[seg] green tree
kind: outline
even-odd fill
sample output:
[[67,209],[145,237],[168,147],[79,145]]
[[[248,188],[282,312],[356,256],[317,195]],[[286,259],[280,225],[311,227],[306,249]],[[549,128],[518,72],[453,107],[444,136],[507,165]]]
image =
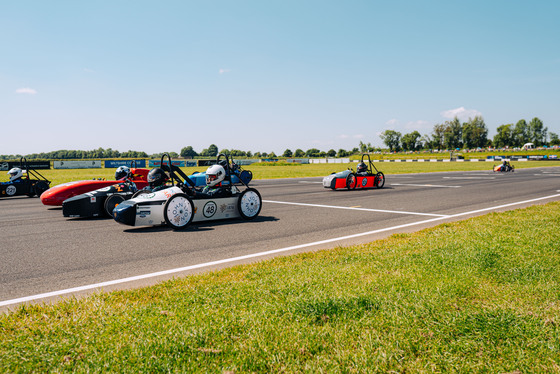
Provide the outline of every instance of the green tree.
[[384,143],[390,150],[391,152],[394,151],[399,151],[401,146],[401,142],[400,144],[402,134],[399,132],[392,130],[385,130],[380,136]]
[[300,158],[304,157],[305,155],[304,151],[300,149],[296,149],[295,153],[294,154],[295,157]]
[[431,147],[436,149],[441,150],[444,148],[444,140],[445,136],[446,126],[445,124],[436,124],[433,129]]
[[182,148],[180,152],[181,157],[186,158],[193,158],[199,155],[198,154],[196,151],[195,152],[192,146],[188,146],[183,148]]
[[493,139],[493,143],[494,147],[499,148],[503,148],[507,146],[514,146],[514,136],[513,132],[514,124],[505,124],[497,127],[497,133]]
[[218,148],[215,144],[211,144],[207,149],[203,149],[203,150],[200,154],[201,156],[208,157],[216,157],[218,154]]
[[291,150],[290,149],[286,149],[283,154],[282,156],[287,158],[292,157],[293,154]]
[[528,133],[530,141],[534,143],[536,147],[537,146],[541,146],[546,144],[547,135],[548,131],[548,128],[544,126],[543,122],[539,118],[535,117],[530,122],[528,125]]
[[305,154],[308,157],[320,157],[321,150],[314,148],[310,148],[312,149],[307,150]]
[[553,132],[551,132],[549,133],[550,139],[550,143],[549,143],[551,146],[560,145],[560,140],[558,134]]
[[336,155],[336,151],[333,149],[331,149],[327,151],[326,155],[329,157],[335,157]]
[[513,139],[514,143],[513,146],[516,147],[520,147],[524,145],[526,143],[530,141],[529,134],[528,126],[525,120],[521,118],[516,124],[513,131]]
[[343,149],[339,149],[337,155],[337,157],[348,157],[349,155],[348,151],[347,151]]
[[462,125],[462,137],[463,147],[470,149],[480,147],[485,147],[488,141],[488,130],[484,121],[481,116],[477,116],[470,120]]
[[444,144],[447,149],[453,149],[461,147],[462,143],[462,126],[458,118],[456,117],[451,121],[446,121],[445,124],[444,140]]
[[407,151],[414,151],[420,148],[419,139],[421,138],[421,134],[417,131],[413,131],[412,133],[409,133],[402,136],[402,141],[401,139],[402,147],[403,149]]

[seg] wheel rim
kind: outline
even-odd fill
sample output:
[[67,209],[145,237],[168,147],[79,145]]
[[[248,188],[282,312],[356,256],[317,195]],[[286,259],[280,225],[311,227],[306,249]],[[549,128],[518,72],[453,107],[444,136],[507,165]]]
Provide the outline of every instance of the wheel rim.
[[170,201],[167,207],[167,216],[172,225],[178,227],[182,227],[188,224],[192,215],[192,208],[189,200],[182,196],[178,196]]
[[249,217],[254,217],[259,212],[261,203],[259,196],[256,192],[252,191],[248,191],[241,196],[240,208],[241,212],[244,216]]

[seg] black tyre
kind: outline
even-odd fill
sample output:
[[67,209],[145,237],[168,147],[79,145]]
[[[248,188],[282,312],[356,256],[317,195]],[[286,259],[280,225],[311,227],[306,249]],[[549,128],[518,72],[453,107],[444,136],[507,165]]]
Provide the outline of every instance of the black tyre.
[[194,205],[191,199],[186,194],[180,193],[170,197],[165,204],[164,209],[164,219],[167,225],[176,230],[180,230],[185,228],[192,222],[194,215]]
[[384,186],[385,182],[384,174],[382,172],[378,172],[375,177],[375,187],[380,188],[381,188]]
[[242,218],[248,220],[254,219],[260,213],[262,206],[262,199],[258,191],[252,188],[249,188],[242,192],[238,200],[238,210]]
[[352,190],[356,188],[357,183],[357,179],[354,173],[349,173],[346,179],[346,186],[348,190]]
[[115,207],[119,204],[125,200],[125,198],[121,195],[117,194],[113,194],[113,195],[107,197],[104,204],[104,211],[106,216],[108,217],[112,217],[112,214]]
[[[49,189],[49,185],[45,182],[43,181],[39,181],[33,186],[33,190],[34,194],[38,197],[44,192]],[[32,196],[33,196],[33,194],[29,195]]]

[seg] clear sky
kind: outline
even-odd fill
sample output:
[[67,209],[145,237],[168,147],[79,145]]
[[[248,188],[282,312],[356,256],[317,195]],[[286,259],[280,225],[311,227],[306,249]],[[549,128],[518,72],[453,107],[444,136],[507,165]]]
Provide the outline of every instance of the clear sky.
[[538,116],[551,131],[560,133],[560,1],[477,0],[473,1],[280,0],[229,1],[146,1],[0,0],[0,154],[24,154],[65,149],[91,150],[100,147],[123,151],[136,150],[151,153],[175,151],[189,145],[199,152],[213,143],[222,148],[281,153],[286,149],[350,149],[362,142],[382,145],[379,133],[391,128],[404,134],[416,130],[423,134],[431,133],[434,125],[457,116],[463,120],[481,114],[493,137],[498,126]]

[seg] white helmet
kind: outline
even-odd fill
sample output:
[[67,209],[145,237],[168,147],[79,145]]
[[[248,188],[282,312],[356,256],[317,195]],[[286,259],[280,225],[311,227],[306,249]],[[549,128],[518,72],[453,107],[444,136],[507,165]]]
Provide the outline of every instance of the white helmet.
[[220,165],[212,165],[207,169],[206,174],[206,183],[208,187],[212,187],[217,185],[222,182],[225,178],[225,169]]
[[119,166],[116,170],[115,175],[115,179],[118,180],[122,179],[126,177],[129,177],[130,173],[130,171],[129,167],[125,166]]
[[23,173],[22,169],[18,168],[13,168],[9,170],[10,171],[6,174],[10,175],[10,181],[13,181],[18,179],[22,177]]

